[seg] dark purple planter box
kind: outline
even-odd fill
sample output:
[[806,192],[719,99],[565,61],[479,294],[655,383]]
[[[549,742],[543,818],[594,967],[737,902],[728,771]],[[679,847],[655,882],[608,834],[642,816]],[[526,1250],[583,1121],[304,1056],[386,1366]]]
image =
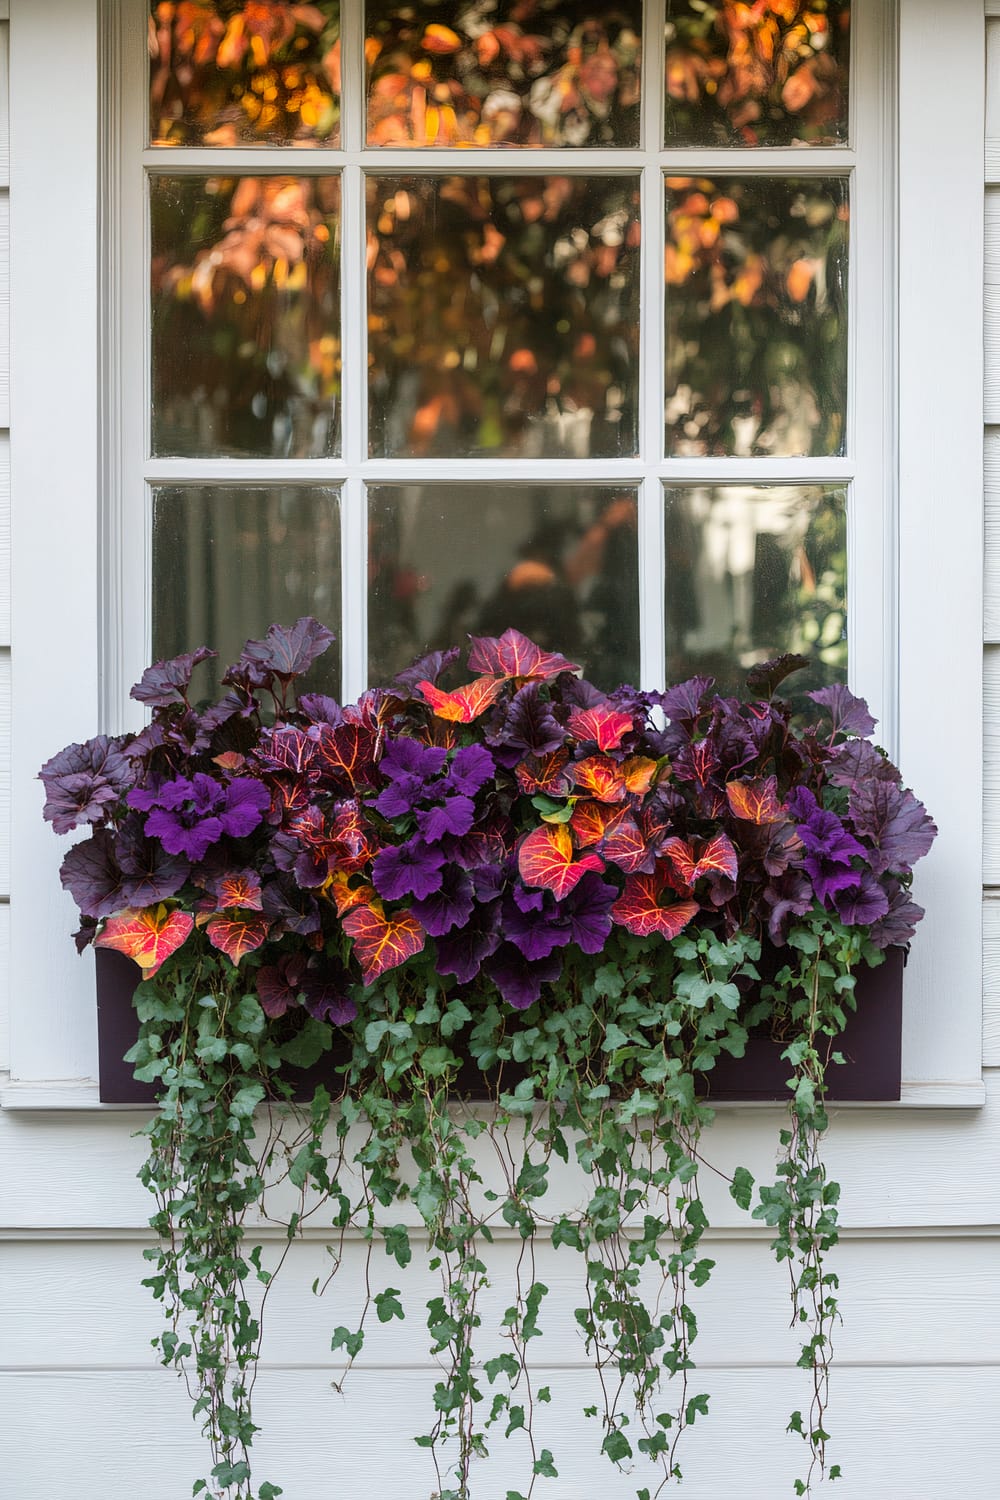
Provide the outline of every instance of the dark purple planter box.
[[[905,955],[902,949],[890,948],[881,967],[858,971],[856,993],[859,1006],[833,1047],[843,1055],[844,1062],[828,1069],[828,1097],[833,1101],[891,1101],[900,1099],[902,978]],[[144,1105],[154,1102],[153,1086],[136,1081],[123,1057],[138,1037],[138,1021],[130,1001],[139,977],[135,964],[123,955],[110,950],[96,950],[100,1089],[101,1102]],[[705,1095],[713,1101],[776,1101],[787,1097],[788,1064],[781,1062],[781,1045],[765,1037],[751,1037],[744,1058],[719,1057],[708,1082]],[[301,1071],[302,1095],[307,1098],[316,1083],[330,1078],[330,1057],[310,1069]]]

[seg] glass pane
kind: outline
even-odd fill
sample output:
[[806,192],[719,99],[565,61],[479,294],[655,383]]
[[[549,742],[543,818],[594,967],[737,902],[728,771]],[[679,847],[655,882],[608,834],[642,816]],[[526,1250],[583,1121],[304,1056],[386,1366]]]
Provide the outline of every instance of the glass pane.
[[162,146],[339,145],[340,110],[340,0],[317,0],[309,5],[270,0],[239,5],[227,0],[152,1],[149,24],[150,80],[150,142]]
[[666,142],[668,146],[768,146],[845,144],[848,137],[848,76],[850,45],[850,4],[845,0],[760,0],[753,5],[736,0],[707,4],[702,0],[666,0]]
[[789,651],[809,656],[813,665],[789,679],[789,691],[795,694],[845,678],[847,667],[846,579],[846,488],[802,484],[763,486],[731,485],[675,488],[666,490],[666,632],[668,681],[678,681],[700,672],[715,677],[720,692],[746,695],[745,673],[751,666]]
[[153,579],[152,626],[154,659],[163,659],[206,643],[219,652],[219,659],[198,668],[198,692],[217,692],[222,671],[237,658],[246,639],[262,637],[271,623],[291,624],[304,615],[316,616],[339,637],[310,670],[307,680],[310,689],[340,695],[341,584],[339,494],[337,488],[270,487],[266,488],[218,487],[185,485],[153,489],[152,575]]
[[366,16],[366,57],[368,65],[368,144],[378,146],[633,146],[639,143],[639,65],[642,0],[623,0],[604,8],[586,0],[505,0],[469,5],[466,0],[439,0],[431,6],[368,0]]
[[152,238],[152,448],[154,455],[203,456],[319,457],[339,454],[340,430],[339,178],[156,176],[150,182]]
[[605,688],[639,680],[637,493],[634,488],[465,486],[453,485],[378,486],[369,491],[369,682],[381,684],[425,651],[466,643],[467,634],[499,635],[509,627],[517,628],[547,649],[556,649],[583,665],[586,677]]
[[633,177],[469,177],[368,179],[370,452],[382,456],[621,456],[635,452],[638,369],[639,183]]
[[719,180],[689,177],[667,178],[666,306],[666,446],[668,455],[839,455],[844,452],[847,388],[847,308],[848,186],[846,178],[785,179],[754,176]]

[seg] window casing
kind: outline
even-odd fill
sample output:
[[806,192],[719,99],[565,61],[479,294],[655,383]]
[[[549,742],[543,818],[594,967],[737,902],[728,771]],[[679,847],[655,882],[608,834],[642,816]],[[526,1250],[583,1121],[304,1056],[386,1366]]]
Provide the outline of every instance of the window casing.
[[[945,854],[918,892],[930,909],[912,960],[903,1074],[916,1082],[909,1098],[974,1102],[978,1072],[978,930],[978,864],[969,878],[968,852],[980,839],[977,798],[959,807],[953,779],[942,777],[922,733],[922,661],[944,660],[941,625],[928,605],[942,557],[978,556],[978,387],[969,377],[973,298],[980,284],[975,244],[964,245],[967,274],[931,282],[921,255],[900,256],[898,317],[894,291],[899,182],[899,243],[921,247],[934,238],[918,185],[935,162],[974,200],[982,105],[967,88],[969,56],[983,44],[969,6],[943,22],[928,3],[902,3],[897,59],[894,6],[862,3],[855,8],[851,146],[795,152],[658,150],[663,108],[654,65],[644,69],[643,149],[480,153],[475,170],[519,173],[627,173],[639,176],[643,227],[642,329],[663,328],[662,178],[685,173],[850,175],[852,200],[847,451],[827,459],[662,457],[663,363],[659,338],[645,337],[640,386],[640,449],[635,459],[403,459],[367,457],[363,382],[344,378],[341,459],[150,458],[145,214],[146,173],[219,171],[219,152],[144,148],[146,59],[140,5],[109,3],[99,29],[96,14],[62,3],[66,31],[49,43],[70,75],[69,34],[101,63],[87,72],[88,97],[102,119],[103,155],[60,139],[57,154],[79,168],[69,192],[80,208],[77,223],[93,225],[97,167],[102,169],[101,276],[84,256],[84,302],[102,332],[100,483],[84,468],[66,495],[62,522],[78,535],[88,515],[101,542],[93,559],[63,531],[53,547],[59,596],[99,621],[61,713],[66,732],[27,732],[16,771],[23,777],[85,723],[111,731],[131,726],[127,689],[149,657],[150,508],[136,501],[153,485],[342,486],[343,692],[349,698],[365,685],[366,486],[397,482],[637,486],[639,494],[638,549],[643,681],[654,686],[664,677],[664,486],[808,483],[848,486],[850,677],[881,719],[886,742],[938,817]],[[69,903],[52,903],[55,859],[39,858],[32,810],[15,832],[13,1076],[27,1082],[91,1075],[94,1053],[86,961],[78,965],[64,936]],[[468,152],[365,150],[361,142],[361,8],[348,5],[343,18],[344,92],[343,150],[295,154],[295,172],[340,172],[343,283],[363,281],[363,203],[364,174],[469,172]],[[45,949],[54,1044],[38,1037],[28,1017],[30,918],[16,919],[33,892],[52,914]],[[972,588],[951,620],[949,672],[966,689],[968,721],[977,724],[980,624]],[[70,425],[81,453],[93,452],[96,414],[84,373],[93,333],[73,309],[79,340],[71,358],[84,396]],[[22,82],[15,85],[14,112],[22,121],[20,178],[41,164],[32,135],[57,143]],[[31,633],[38,598],[19,586],[15,661],[25,675],[45,660]],[[52,261],[28,228],[21,242],[22,307],[41,306],[41,268]],[[963,374],[930,413],[918,371],[949,351]],[[288,154],[254,149],[225,152],[229,172],[288,172]],[[935,1035],[933,1011],[949,975],[965,997],[945,1047]],[[345,363],[364,354],[363,300],[349,295],[342,301]],[[948,128],[936,140],[920,98],[946,78]],[[932,427],[954,433],[952,466],[925,460]],[[963,471],[962,508],[937,506],[933,485]],[[655,59],[663,12],[648,5],[644,56]],[[14,483],[40,494],[37,460],[16,461]],[[41,372],[21,343],[14,348],[28,374],[23,389],[39,391]],[[13,36],[41,38],[26,6]],[[899,61],[899,151],[895,150],[894,76]],[[969,758],[963,786],[980,783],[978,754]],[[23,443],[41,418],[24,402]],[[933,952],[929,928],[943,933],[948,955]],[[938,71],[928,66],[929,37],[938,48]],[[66,298],[55,296],[46,316],[61,314]]]

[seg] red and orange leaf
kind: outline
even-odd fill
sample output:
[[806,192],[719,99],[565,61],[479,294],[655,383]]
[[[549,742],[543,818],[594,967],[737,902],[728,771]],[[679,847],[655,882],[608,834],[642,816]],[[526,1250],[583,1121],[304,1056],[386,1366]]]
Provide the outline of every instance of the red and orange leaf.
[[660,897],[669,886],[663,874],[636,874],[627,877],[622,895],[611,909],[612,920],[636,936],[660,935],[669,941],[677,936],[699,911],[699,904],[694,901],[681,901],[665,906],[660,905]]
[[152,977],[166,959],[185,943],[194,925],[194,919],[190,914],[178,911],[170,911],[161,904],[155,907],[140,909],[127,909],[109,918],[95,940],[95,945],[121,952],[136,962],[146,977]]
[[721,831],[697,847],[697,858],[694,870],[695,878],[714,873],[723,875],[732,880],[736,879],[738,871],[738,861],[736,851],[727,835]]
[[624,736],[634,729],[633,717],[608,703],[574,711],[567,723],[567,729],[578,740],[596,742],[599,750],[604,751],[618,748]]
[[264,917],[232,917],[220,916],[209,922],[204,930],[213,946],[224,953],[237,966],[244,956],[261,946],[266,939],[270,930],[270,922]]
[[570,820],[570,827],[577,846],[583,848],[596,844],[604,838],[609,825],[621,810],[592,800],[577,802]]
[[571,770],[576,786],[584,793],[603,803],[618,803],[624,801],[627,794],[621,767],[607,756],[600,754],[591,756],[572,765]]
[[638,825],[629,810],[621,809],[615,814],[606,831],[601,850],[606,860],[628,874],[633,874],[643,869],[652,868],[653,854],[646,842]]
[[471,723],[477,718],[495,701],[505,684],[502,678],[482,676],[451,693],[443,691],[426,679],[417,685],[424,698],[436,716],[450,722]]
[[368,985],[386,971],[400,965],[423,949],[426,935],[422,926],[410,913],[402,912],[387,918],[380,902],[373,902],[369,905],[355,908],[344,917],[343,928],[353,940],[354,949],[362,969],[363,982]]
[[259,878],[250,872],[221,877],[216,888],[218,908],[233,908],[248,909],[258,911],[262,911],[262,896]]
[[332,727],[324,725],[318,726],[317,749],[315,764],[324,776],[340,784],[347,783],[353,788],[370,784],[378,743],[378,731],[366,725],[351,722]]
[[693,887],[695,876],[695,858],[693,846],[682,838],[675,836],[664,840],[659,851],[661,857],[668,861],[671,869],[671,883],[688,893]]
[[505,678],[550,680],[564,671],[579,672],[580,667],[558,654],[544,651],[522,633],[514,629],[507,629],[500,638],[473,637],[468,661],[469,669],[481,673],[497,674]]
[[586,853],[579,859],[575,859],[572,838],[565,824],[547,824],[532,831],[521,844],[518,856],[518,867],[523,880],[529,885],[552,890],[557,899],[561,899],[574,889],[587,870],[603,871],[605,862],[594,853]]
[[235,751],[226,751],[212,758],[214,764],[225,770],[233,771],[238,770],[245,764],[246,759],[244,755]]
[[630,756],[624,761],[620,768],[628,793],[635,796],[644,796],[652,787],[657,774],[658,762],[652,758],[641,756]]
[[333,901],[338,917],[342,917],[349,911],[360,905],[369,905],[375,898],[374,888],[370,884],[364,883],[356,887],[351,886],[348,872],[339,869],[329,879],[324,889]]
[[778,797],[776,777],[770,776],[761,778],[750,778],[740,781],[732,781],[726,784],[726,793],[730,809],[736,818],[759,825],[775,822],[783,815]]
[[572,780],[564,772],[570,753],[563,748],[542,756],[528,756],[516,766],[515,773],[520,790],[528,796],[541,792],[556,797],[564,796],[572,789]]

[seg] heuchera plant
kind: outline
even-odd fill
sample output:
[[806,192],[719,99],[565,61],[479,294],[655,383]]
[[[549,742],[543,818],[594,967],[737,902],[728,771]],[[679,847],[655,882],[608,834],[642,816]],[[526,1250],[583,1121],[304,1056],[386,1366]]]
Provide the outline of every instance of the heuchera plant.
[[[340,1239],[353,1227],[405,1265],[411,1254],[407,1230],[377,1212],[412,1195],[446,1285],[427,1315],[434,1353],[450,1359],[427,1446],[457,1445],[449,1488],[439,1470],[438,1495],[467,1500],[473,1463],[492,1425],[519,1432],[533,1406],[527,1354],[545,1287],[521,1284],[502,1330],[507,1353],[481,1364],[473,1349],[477,1296],[489,1275],[480,1250],[497,1218],[527,1240],[547,1222],[542,1205],[551,1155],[574,1156],[596,1182],[586,1210],[547,1221],[554,1242],[582,1250],[588,1291],[577,1319],[597,1364],[614,1369],[600,1414],[604,1452],[619,1464],[640,1450],[676,1478],[678,1435],[708,1404],[688,1389],[696,1321],[687,1296],[712,1268],[697,1252],[707,1221],[697,1193],[698,1135],[710,1116],[696,1085],[722,1051],[741,1055],[751,1026],[771,1023],[788,1040],[792,1108],[776,1185],[758,1189],[755,1213],[776,1228],[775,1252],[793,1263],[796,1313],[808,1331],[801,1362],[814,1372],[811,1411],[791,1421],[809,1443],[810,1467],[826,1465],[823,1417],[835,1284],[822,1259],[836,1237],[836,1192],[816,1153],[824,1125],[823,1068],[852,999],[853,967],[909,940],[922,913],[909,894],[912,867],[936,834],[925,810],[869,736],[876,727],[864,704],[841,685],[810,693],[816,715],[801,725],[773,692],[804,660],[789,656],[754,670],[751,702],[714,696],[705,677],[654,694],[623,686],[608,695],[579,677],[579,667],[517,633],[472,640],[463,687],[442,687],[460,652],[437,652],[348,707],[294,686],[333,638],[315,619],[249,641],[214,704],[196,707],[189,686],[205,648],[150,667],[132,693],[151,713],[142,732],[71,745],[44,765],[45,815],[57,833],[89,828],[63,859],[62,879],[82,913],[77,943],[119,950],[139,964],[137,1073],[158,1082],[163,1112],[151,1125],[146,1181],[159,1199],[153,1290],[171,1309],[163,1360],[191,1364],[216,1463],[195,1491],[251,1496],[249,1385],[260,1333],[247,1282],[271,1276],[243,1247],[243,1216],[282,1175],[304,1196],[288,1232],[328,1204]],[[470,1067],[497,1104],[490,1131],[521,1130],[521,1156],[504,1193],[482,1189],[470,1141],[487,1126],[454,1098]],[[288,1065],[312,1062],[339,1037],[338,1110],[321,1085],[291,1150]],[[214,1209],[187,1188],[198,1173],[232,1185]],[[372,1299],[380,1321],[403,1315],[394,1287]],[[530,1489],[555,1461],[530,1438]],[[363,1343],[363,1321],[333,1338],[352,1360]],[[740,1168],[731,1193],[749,1209],[755,1184]],[[648,1288],[651,1267],[672,1287],[665,1307]],[[656,1410],[663,1379],[679,1396],[670,1412]],[[398,1162],[408,1144],[419,1175],[408,1181]],[[773,957],[762,982],[761,943]]]

